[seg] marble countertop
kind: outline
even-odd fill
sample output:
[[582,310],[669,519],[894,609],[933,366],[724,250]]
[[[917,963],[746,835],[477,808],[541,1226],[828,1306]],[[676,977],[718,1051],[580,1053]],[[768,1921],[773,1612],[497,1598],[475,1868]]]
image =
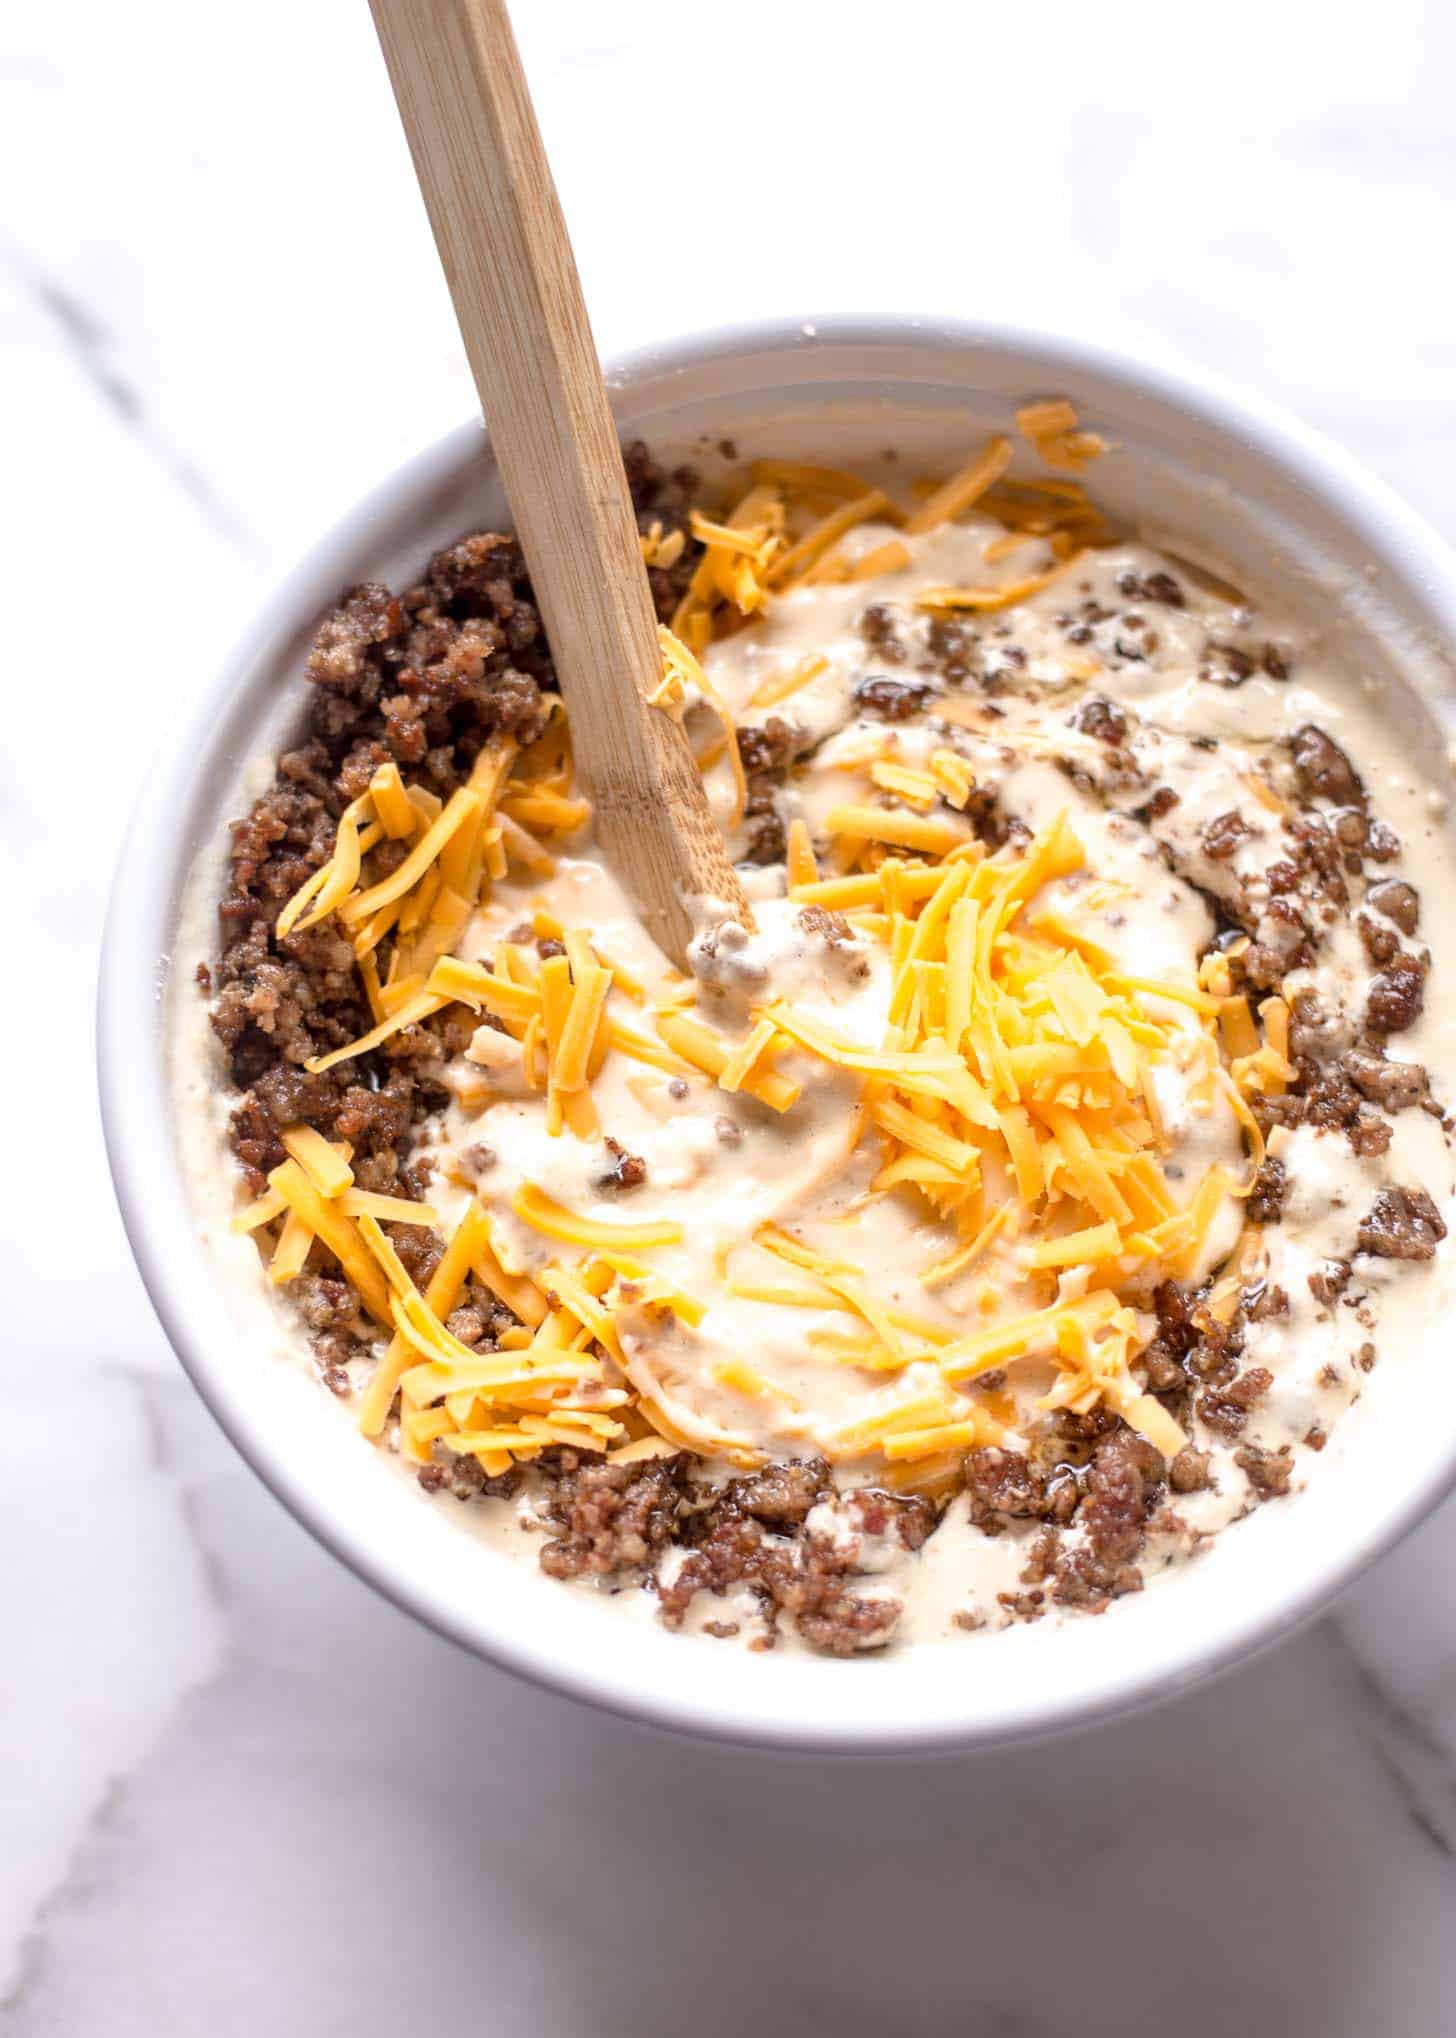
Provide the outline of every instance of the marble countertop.
[[[606,1720],[477,1665],[386,1606],[325,1556],[246,1473],[183,1381],[143,1298],[110,1199],[93,1096],[90,991],[108,869],[154,742],[290,558],[367,483],[470,409],[471,396],[362,0],[264,0],[230,15],[182,1],[13,0],[0,33],[4,503],[14,575],[0,825],[9,918],[48,1003],[3,1014],[26,1072],[11,1100],[9,1418],[0,1430],[6,1640],[0,1684],[0,2024],[17,2038],[267,2033],[276,2038],[499,2026],[583,2038],[672,2031],[1059,2034],[1279,2032],[1405,2038],[1448,2030],[1456,1972],[1456,1506],[1449,1505],[1308,1633],[1175,1705],[1074,1740],[982,1759],[851,1766],[706,1748]],[[732,315],[887,305],[981,311],[1119,338],[1229,373],[1341,438],[1439,524],[1456,530],[1456,302],[1442,262],[1456,195],[1449,92],[1456,18],[1420,0],[1306,10],[1262,4],[977,10],[840,0],[831,37],[811,0],[739,0],[731,22],[663,1],[517,0],[518,23],[603,347]]]

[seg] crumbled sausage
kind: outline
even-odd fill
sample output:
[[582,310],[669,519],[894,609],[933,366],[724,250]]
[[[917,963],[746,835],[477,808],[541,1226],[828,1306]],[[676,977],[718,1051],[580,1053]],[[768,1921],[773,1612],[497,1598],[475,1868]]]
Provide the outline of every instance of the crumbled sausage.
[[663,1616],[669,1625],[678,1625],[699,1590],[722,1594],[736,1584],[750,1585],[775,1615],[787,1613],[810,1646],[844,1657],[889,1641],[904,1605],[898,1598],[857,1592],[852,1584],[859,1538],[892,1537],[906,1549],[920,1548],[934,1521],[926,1502],[862,1489],[842,1497],[838,1505],[852,1533],[842,1551],[834,1539],[804,1536],[792,1541],[767,1532],[806,1518],[827,1469],[817,1460],[796,1473],[785,1467],[745,1482],[731,1482],[716,1505],[701,1519],[685,1559],[670,1582],[657,1585]]
[[777,1527],[801,1524],[813,1506],[832,1489],[828,1465],[821,1457],[774,1464],[736,1483],[734,1491],[737,1505],[760,1522]]
[[1232,857],[1240,842],[1253,834],[1248,825],[1237,812],[1230,810],[1217,816],[1207,824],[1202,837],[1202,846],[1205,854],[1212,860],[1225,861]]
[[1357,1229],[1358,1249],[1382,1257],[1403,1260],[1428,1260],[1434,1256],[1437,1244],[1447,1236],[1447,1228],[1431,1196],[1422,1188],[1393,1186],[1381,1192]]
[[482,1311],[472,1306],[454,1309],[446,1319],[445,1327],[453,1337],[472,1348],[480,1345],[486,1336],[488,1328],[488,1320]]
[[1197,1400],[1198,1413],[1206,1425],[1227,1439],[1241,1433],[1251,1409],[1272,1384],[1274,1376],[1264,1367],[1252,1367],[1237,1375],[1233,1381],[1207,1391]]
[[1343,850],[1353,855],[1358,864],[1367,847],[1370,818],[1359,806],[1338,809],[1331,817],[1331,825],[1336,838]]
[[1402,952],[1399,937],[1392,928],[1384,925],[1367,914],[1362,913],[1357,916],[1356,925],[1364,948],[1370,960],[1379,968],[1387,965]]
[[897,621],[894,611],[882,602],[866,606],[859,619],[860,633],[883,661],[896,664],[905,662],[906,649],[898,634]]
[[993,1526],[1006,1519],[1039,1518],[1046,1510],[1046,1480],[1034,1471],[1025,1454],[992,1445],[972,1450],[965,1462],[965,1477],[972,1518],[978,1526]]
[[1392,1128],[1382,1119],[1373,1114],[1361,1113],[1346,1133],[1353,1151],[1362,1157],[1376,1157],[1388,1151],[1393,1137]]
[[1344,1055],[1342,1065],[1351,1082],[1361,1093],[1386,1111],[1396,1112],[1422,1103],[1429,1094],[1429,1080],[1426,1069],[1418,1063],[1390,1059],[1369,1046],[1354,1046]]
[[797,747],[797,739],[791,726],[780,717],[769,716],[762,724],[743,724],[737,731],[738,748],[745,771],[749,775],[783,770],[792,759]]
[[905,721],[921,713],[935,694],[934,688],[922,681],[894,679],[881,674],[870,674],[858,680],[853,689],[853,701],[860,711],[893,722]]
[[1062,1603],[1094,1605],[1141,1587],[1142,1579],[1135,1562],[1144,1547],[1147,1523],[1160,1498],[1166,1471],[1163,1458],[1146,1440],[1124,1427],[1100,1440],[1088,1471],[1086,1493],[1077,1517],[1083,1540],[1057,1556],[1054,1594]]
[[1364,801],[1363,784],[1345,752],[1330,736],[1316,725],[1307,722],[1295,731],[1291,745],[1291,755],[1297,781],[1306,798],[1323,798],[1337,805],[1357,805]]
[[1426,965],[1414,955],[1403,953],[1392,960],[1390,965],[1372,980],[1367,996],[1364,1026],[1371,1035],[1380,1037],[1409,1029],[1422,1014],[1425,992]]
[[398,636],[404,626],[401,605],[386,587],[368,583],[350,590],[317,628],[306,669],[307,678],[317,686],[349,693],[355,690],[370,668],[375,648]]
[[1290,1000],[1289,1047],[1295,1058],[1324,1061],[1337,1054],[1349,1044],[1351,1030],[1350,1019],[1341,1005],[1328,1004],[1311,988],[1301,987]]
[[646,1163],[642,1158],[627,1151],[615,1137],[607,1135],[604,1142],[609,1156],[608,1163],[594,1177],[596,1186],[606,1191],[625,1191],[639,1186],[646,1181],[648,1172]]
[[807,738],[780,717],[769,715],[762,724],[740,726],[737,732],[738,749],[748,783],[744,817],[748,840],[744,860],[753,866],[781,862],[785,853],[786,829],[777,794],[789,767]]
[[[278,939],[273,931],[282,903],[330,857],[339,814],[381,764],[393,758],[442,799],[466,779],[482,743],[499,730],[530,742],[542,724],[544,692],[554,681],[517,545],[512,539],[480,532],[435,557],[421,582],[398,597],[375,585],[353,590],[320,626],[306,668],[313,692],[305,741],[280,757],[275,780],[235,830],[222,913],[223,945],[211,1018],[241,1093],[232,1119],[232,1145],[254,1190],[283,1156],[278,1134],[285,1124],[302,1121],[353,1146],[356,1183],[375,1192],[392,1192],[415,1124],[446,1101],[436,1070],[461,1021],[450,1011],[404,1030],[374,1053],[318,1077],[307,1076],[304,1063],[367,1032],[372,1022],[348,939],[332,920]],[[381,874],[404,852],[382,844],[374,855]]]
[[1288,1186],[1286,1171],[1282,1162],[1272,1155],[1264,1159],[1255,1173],[1252,1186],[1246,1205],[1247,1216],[1253,1224],[1270,1225],[1280,1221]]
[[1373,860],[1380,863],[1390,862],[1401,854],[1401,839],[1390,826],[1382,820],[1372,817],[1367,823],[1365,852]]
[[1388,879],[1373,884],[1367,895],[1367,904],[1393,921],[1405,936],[1412,936],[1416,933],[1419,921],[1420,905],[1419,895],[1413,886],[1398,880]]
[[1206,648],[1207,663],[1201,670],[1200,676],[1226,687],[1235,688],[1243,685],[1256,671],[1254,659],[1241,647],[1227,643],[1210,642]]
[[1278,988],[1285,975],[1294,969],[1307,966],[1315,957],[1308,925],[1298,910],[1283,896],[1269,898],[1254,927],[1255,938],[1241,960],[1245,976],[1257,988]]
[[562,1475],[548,1491],[545,1503],[546,1516],[560,1531],[539,1550],[541,1566],[553,1577],[608,1576],[621,1570],[641,1568],[669,1542],[683,1502],[680,1458],[641,1465],[613,1465],[566,1455]]
[[1177,1493],[1186,1494],[1205,1489],[1210,1483],[1210,1456],[1186,1445],[1171,1461],[1168,1472],[1169,1486]]
[[[1379,1154],[1390,1144],[1390,1124],[1366,1101],[1366,1094],[1347,1071],[1348,1057],[1326,1063],[1302,1057],[1296,1059],[1295,1078],[1284,1094],[1259,1099],[1256,1108],[1265,1123],[1292,1126],[1307,1124],[1319,1129],[1343,1132],[1357,1154]],[[1333,1046],[1338,1047],[1339,1032],[1332,1035]],[[1368,1067],[1369,1063],[1356,1062],[1356,1067]]]
[[1280,1284],[1261,1281],[1245,1291],[1244,1307],[1249,1318],[1258,1322],[1288,1316],[1290,1307],[1287,1291]]
[[1287,1445],[1273,1452],[1252,1444],[1243,1444],[1234,1453],[1235,1462],[1246,1474],[1260,1500],[1281,1496],[1288,1492],[1293,1466],[1293,1454]]
[[[971,677],[976,669],[979,655],[977,640],[963,621],[952,616],[940,615],[932,618],[927,635],[927,650],[943,676],[954,683],[960,683]],[[883,647],[878,647],[881,657],[885,655]],[[905,655],[900,646],[900,658]]]
[[1091,696],[1080,704],[1069,719],[1071,726],[1110,746],[1119,746],[1125,742],[1129,731],[1128,716],[1118,704],[1102,696]]
[[1315,1300],[1325,1307],[1331,1307],[1349,1284],[1352,1274],[1350,1262],[1342,1259],[1329,1259],[1307,1276],[1308,1287]]
[[1164,785],[1155,788],[1149,799],[1133,811],[1136,818],[1149,825],[1167,814],[1180,804],[1179,795],[1170,786]]

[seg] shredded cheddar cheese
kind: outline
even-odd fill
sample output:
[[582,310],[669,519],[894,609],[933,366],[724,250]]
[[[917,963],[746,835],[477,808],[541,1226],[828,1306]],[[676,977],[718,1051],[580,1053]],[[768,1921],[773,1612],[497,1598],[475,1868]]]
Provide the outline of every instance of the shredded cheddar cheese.
[[735,781],[734,825],[742,817],[747,797],[746,779],[738,745],[736,726],[726,704],[712,686],[693,652],[665,626],[659,626],[659,638],[664,661],[664,675],[659,688],[649,699],[649,704],[660,705],[658,694],[670,689],[671,699],[681,707],[696,693],[716,714],[722,726],[726,748]]
[[996,437],[959,472],[936,489],[906,524],[907,535],[916,535],[933,530],[975,505],[1004,474],[1011,461],[1011,442],[1003,436]]
[[1051,466],[1079,470],[1107,449],[1106,442],[1097,434],[1080,429],[1076,407],[1064,397],[1035,402],[1022,407],[1016,414],[1017,429],[1031,442],[1040,458]]
[[756,710],[777,705],[827,670],[829,662],[823,654],[815,654],[804,658],[791,668],[761,683],[750,699],[750,706]]
[[302,1124],[283,1130],[281,1140],[286,1152],[301,1166],[322,1195],[332,1198],[340,1196],[353,1184],[353,1174],[349,1164],[351,1156],[348,1148],[333,1145],[312,1127]]
[[681,1226],[668,1222],[625,1224],[588,1218],[566,1209],[540,1189],[528,1184],[515,1193],[510,1206],[523,1221],[545,1236],[568,1243],[606,1248],[617,1247],[646,1247],[677,1242],[681,1237]]

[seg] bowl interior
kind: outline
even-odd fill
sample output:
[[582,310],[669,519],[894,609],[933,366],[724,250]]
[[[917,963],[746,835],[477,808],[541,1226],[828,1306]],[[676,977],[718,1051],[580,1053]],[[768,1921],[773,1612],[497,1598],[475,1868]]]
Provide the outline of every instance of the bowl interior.
[[[174,1109],[169,1043],[206,1032],[191,972],[210,946],[206,929],[227,830],[300,718],[302,660],[316,619],[343,588],[366,578],[403,583],[439,545],[506,515],[482,432],[467,427],[411,463],[340,524],[279,592],[148,788],[118,879],[103,970],[101,1058],[108,1141],[128,1229],[153,1300],[184,1363],[233,1440],[290,1507],[344,1559],[402,1604],[474,1649],[561,1688],[628,1713],[741,1740],[863,1749],[975,1743],[1035,1734],[1173,1690],[1306,1615],[1445,1489],[1456,1450],[1448,1397],[1427,1396],[1414,1423],[1409,1400],[1447,1360],[1444,1325],[1417,1351],[1388,1355],[1295,1503],[1264,1507],[1172,1580],[1090,1619],[1030,1625],[845,1664],[785,1651],[756,1656],[659,1630],[643,1601],[631,1616],[502,1555],[471,1533],[477,1510],[427,1502],[406,1472],[360,1441],[350,1420],[290,1354],[248,1242],[228,1234],[232,1172],[215,1139],[216,1100],[198,1092]],[[1439,782],[1447,769],[1438,713],[1456,694],[1445,646],[1453,637],[1453,580],[1442,548],[1378,488],[1329,451],[1227,399],[1073,345],[910,323],[894,328],[819,323],[647,349],[610,376],[623,433],[711,466],[717,442],[806,458],[874,461],[890,447],[906,472],[946,470],[1031,396],[1066,393],[1118,449],[1094,470],[1094,491],[1114,509],[1307,613],[1318,608]],[[189,875],[203,912],[182,924]]]

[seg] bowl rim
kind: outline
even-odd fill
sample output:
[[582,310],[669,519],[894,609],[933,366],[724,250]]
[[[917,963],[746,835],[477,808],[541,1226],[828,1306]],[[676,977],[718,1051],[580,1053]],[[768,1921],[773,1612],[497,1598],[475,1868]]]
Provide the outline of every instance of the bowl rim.
[[[219,712],[264,651],[314,611],[319,575],[489,443],[478,419],[454,428],[400,464],[318,538],[260,605],[248,629],[146,775],[127,828],[107,907],[98,984],[97,1069],[105,1147],[124,1228],[153,1309],[195,1389],[242,1458],[299,1522],[338,1559],[405,1612],[485,1660],[625,1718],[738,1745],[848,1753],[922,1753],[1038,1740],[1158,1702],[1270,1646],[1316,1616],[1343,1587],[1407,1533],[1456,1482],[1456,1435],[1399,1500],[1306,1570],[1297,1584],[1230,1613],[1207,1639],[1172,1658],[1135,1659],[1095,1693],[1029,1690],[1023,1717],[990,1725],[949,1712],[933,1721],[885,1718],[872,1729],[824,1711],[816,1719],[719,1705],[709,1680],[689,1680],[667,1693],[634,1680],[613,1651],[591,1660],[565,1655],[477,1606],[468,1612],[431,1593],[428,1581],[392,1559],[318,1490],[289,1475],[270,1450],[268,1433],[232,1390],[172,1269],[168,1232],[152,1219],[152,1186],[177,1175],[161,1055],[138,1051],[165,1032],[178,860],[167,819],[185,810]],[[1213,376],[1118,346],[1010,323],[882,311],[758,319],[650,340],[604,363],[609,389],[629,394],[639,383],[750,354],[765,361],[813,348],[1014,353],[1047,382],[1086,373],[1178,409],[1220,434],[1242,438],[1338,515],[1347,530],[1399,559],[1450,641],[1456,642],[1456,555],[1434,529],[1357,460],[1301,422]]]

